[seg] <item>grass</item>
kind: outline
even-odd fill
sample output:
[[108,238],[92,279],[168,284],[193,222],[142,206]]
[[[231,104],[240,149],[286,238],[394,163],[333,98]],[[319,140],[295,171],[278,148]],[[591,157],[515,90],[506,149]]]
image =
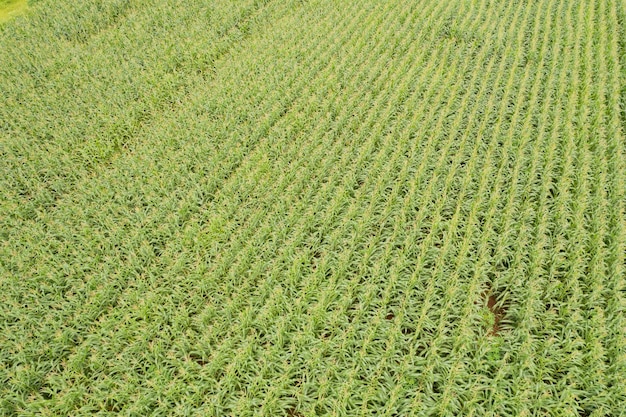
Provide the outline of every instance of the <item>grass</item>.
[[126,0],[66,2],[39,0],[25,17],[0,25],[0,242],[0,415],[23,415],[382,416],[621,416],[626,402],[625,180],[625,3],[612,0],[550,0],[507,2],[484,0],[355,2],[248,0],[186,3],[170,0]]

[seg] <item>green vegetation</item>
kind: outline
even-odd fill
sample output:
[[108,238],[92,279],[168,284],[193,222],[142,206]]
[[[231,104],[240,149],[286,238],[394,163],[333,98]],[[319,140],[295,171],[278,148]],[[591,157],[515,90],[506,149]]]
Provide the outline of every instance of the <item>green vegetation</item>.
[[0,415],[77,416],[81,415],[316,416],[623,416],[626,402],[626,218],[625,214],[626,2],[611,0],[575,1],[416,0],[410,1],[253,0],[198,2],[171,0],[41,0],[31,4],[29,15],[0,25],[0,373]]
[[0,0],[0,23],[1,23],[21,13],[26,9],[27,5],[26,0]]

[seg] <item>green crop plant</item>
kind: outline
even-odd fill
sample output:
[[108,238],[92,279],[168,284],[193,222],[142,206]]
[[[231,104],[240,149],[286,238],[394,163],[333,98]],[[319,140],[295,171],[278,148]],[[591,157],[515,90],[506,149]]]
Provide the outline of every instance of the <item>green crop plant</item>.
[[29,1],[28,12],[0,24],[0,416],[162,415],[233,416],[622,416],[626,407],[626,217],[625,213],[626,3],[620,0],[452,1],[223,0],[192,2],[171,0]]

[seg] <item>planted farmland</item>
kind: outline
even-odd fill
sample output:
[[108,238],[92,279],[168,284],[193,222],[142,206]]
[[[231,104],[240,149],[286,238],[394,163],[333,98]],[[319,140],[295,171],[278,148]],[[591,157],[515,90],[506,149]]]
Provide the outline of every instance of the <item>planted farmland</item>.
[[38,1],[0,25],[0,415],[36,415],[367,416],[622,416],[626,407],[625,175],[626,3],[613,0],[548,0],[507,2],[494,0],[408,1],[255,0],[192,2],[170,0]]

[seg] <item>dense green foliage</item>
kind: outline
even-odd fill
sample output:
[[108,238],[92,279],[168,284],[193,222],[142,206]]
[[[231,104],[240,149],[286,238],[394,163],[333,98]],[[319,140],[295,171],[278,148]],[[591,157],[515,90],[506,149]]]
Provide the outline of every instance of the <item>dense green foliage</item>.
[[426,0],[406,1],[258,0],[181,2],[177,0],[39,0],[26,13],[0,26],[0,415],[35,415],[364,416],[621,416],[626,408],[625,164],[626,4],[615,0]]

